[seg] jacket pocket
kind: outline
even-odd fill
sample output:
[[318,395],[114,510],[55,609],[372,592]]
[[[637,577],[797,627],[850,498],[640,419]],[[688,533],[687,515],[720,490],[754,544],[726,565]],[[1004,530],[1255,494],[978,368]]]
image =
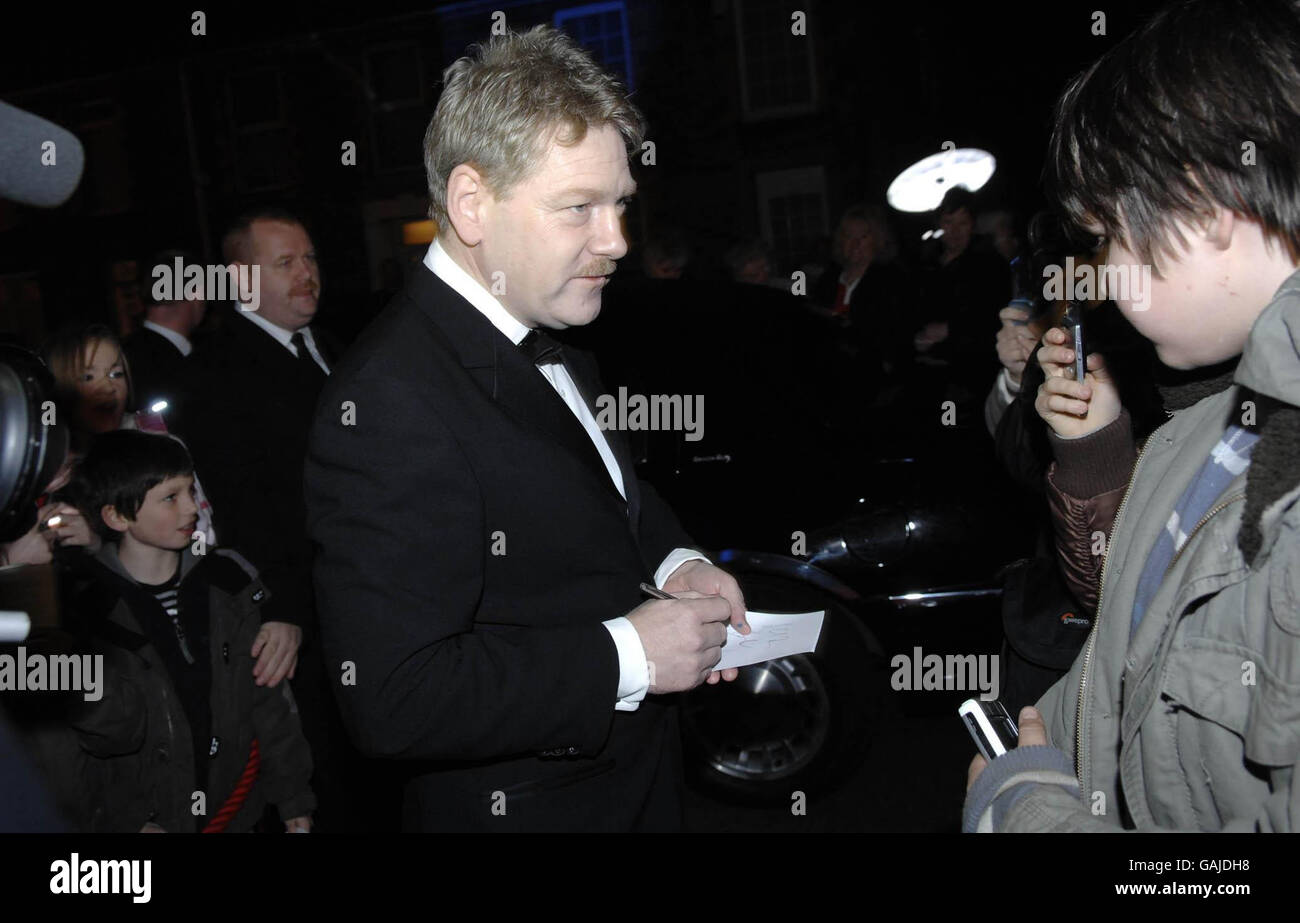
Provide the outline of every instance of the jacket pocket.
[[[617,764],[615,759],[595,760],[573,772],[555,776],[531,780],[500,789],[507,799],[523,799],[540,795],[551,794],[600,777],[613,771]],[[496,793],[487,793],[481,796],[484,801],[491,802]]]
[[1293,639],[1300,636],[1300,561],[1295,549],[1300,548],[1300,540],[1296,535],[1297,527],[1284,521],[1281,526],[1283,533],[1274,544],[1269,577],[1269,606],[1276,624]]
[[1224,644],[1210,645],[1206,642],[1193,642],[1184,646],[1177,646],[1170,651],[1165,663],[1161,689],[1163,698],[1200,718],[1212,722],[1244,738],[1249,719],[1252,675],[1249,665],[1259,661],[1249,651]]
[[1264,767],[1289,767],[1300,761],[1300,684],[1278,676],[1268,658],[1246,648],[1202,641],[1173,651],[1167,661],[1162,688],[1165,697],[1198,717],[1227,729],[1242,739],[1245,759]]

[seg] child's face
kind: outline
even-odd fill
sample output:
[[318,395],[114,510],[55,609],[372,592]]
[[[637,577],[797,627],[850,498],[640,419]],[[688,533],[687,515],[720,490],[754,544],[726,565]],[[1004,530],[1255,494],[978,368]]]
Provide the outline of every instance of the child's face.
[[127,532],[135,541],[151,547],[172,550],[181,550],[188,545],[197,522],[198,508],[193,496],[193,475],[182,475],[166,479],[149,490],[136,516],[130,521]]
[[1110,273],[1124,273],[1129,281],[1129,297],[1121,297],[1114,282],[1109,286],[1109,294],[1138,332],[1152,342],[1161,361],[1172,368],[1187,369],[1217,364],[1242,352],[1253,322],[1264,305],[1245,295],[1245,289],[1253,287],[1241,276],[1243,270],[1232,247],[1221,247],[1205,229],[1178,222],[1185,243],[1181,246],[1171,237],[1172,254],[1159,255],[1159,275],[1153,266],[1145,275],[1140,259],[1113,239],[1105,244],[1104,265]]
[[127,386],[123,361],[119,349],[109,342],[98,340],[89,343],[83,357],[84,367],[76,382],[79,398],[78,413],[82,426],[88,431],[96,434],[113,431],[120,427],[127,398]]

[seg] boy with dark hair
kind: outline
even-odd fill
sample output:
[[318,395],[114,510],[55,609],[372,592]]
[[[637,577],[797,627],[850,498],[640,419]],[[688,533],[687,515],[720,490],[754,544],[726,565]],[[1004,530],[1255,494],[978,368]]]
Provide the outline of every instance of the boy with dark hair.
[[[1300,166],[1300,5],[1283,0],[1208,0],[1170,7],[1092,66],[1068,88],[1059,105],[1047,171],[1059,204],[1076,223],[1101,237],[1109,294],[1168,367],[1206,370],[1169,408],[1173,416],[1147,440],[1136,460],[1129,420],[1100,355],[1089,355],[1084,382],[1074,381],[1063,329],[1050,330],[1038,357],[1047,376],[1035,406],[1049,426],[1057,461],[1047,474],[1062,554],[1075,587],[1100,593],[1092,635],[1070,673],[1021,717],[1020,747],[989,764],[972,762],[964,825],[966,830],[1098,830],[1295,831],[1300,824],[1300,515]],[[1105,557],[1087,553],[1098,532],[1104,537]]]
[[77,760],[94,795],[80,824],[94,831],[250,830],[267,802],[275,804],[290,832],[309,831],[315,799],[309,786],[311,758],[287,684],[272,688],[255,684],[250,652],[261,623],[258,606],[268,595],[250,565],[230,549],[203,549],[194,533],[198,511],[192,495],[193,464],[184,446],[176,439],[134,431],[117,431],[99,435],[77,469],[75,488],[78,504],[106,540],[101,551],[80,570],[68,606],[70,626],[105,656],[105,696],[73,722],[83,753]]

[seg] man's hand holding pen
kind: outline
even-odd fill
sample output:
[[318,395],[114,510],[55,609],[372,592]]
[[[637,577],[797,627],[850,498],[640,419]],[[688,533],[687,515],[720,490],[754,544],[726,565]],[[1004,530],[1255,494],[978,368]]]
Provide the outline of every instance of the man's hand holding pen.
[[[655,665],[650,693],[665,693],[689,690],[704,682],[733,681],[738,675],[738,669],[715,671],[711,668],[720,660],[729,622],[744,635],[751,631],[745,620],[746,607],[739,586],[733,577],[711,564],[701,561],[689,561],[677,569],[665,583],[662,592],[650,595],[663,596],[643,604],[627,615],[636,629],[645,650],[647,660]],[[645,585],[646,593],[655,589]]]

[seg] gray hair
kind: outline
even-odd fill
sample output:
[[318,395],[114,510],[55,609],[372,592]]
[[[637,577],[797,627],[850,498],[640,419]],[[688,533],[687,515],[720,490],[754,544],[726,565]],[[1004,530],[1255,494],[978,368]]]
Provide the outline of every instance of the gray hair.
[[630,155],[641,147],[646,128],[643,116],[628,98],[622,86],[570,37],[548,26],[537,26],[527,32],[495,36],[485,45],[476,45],[443,72],[444,87],[424,139],[424,156],[430,196],[430,217],[438,223],[440,232],[447,226],[446,187],[452,169],[463,163],[472,165],[482,176],[496,198],[503,198],[538,165],[553,141],[568,147],[582,142],[589,127],[609,124],[618,130]]

